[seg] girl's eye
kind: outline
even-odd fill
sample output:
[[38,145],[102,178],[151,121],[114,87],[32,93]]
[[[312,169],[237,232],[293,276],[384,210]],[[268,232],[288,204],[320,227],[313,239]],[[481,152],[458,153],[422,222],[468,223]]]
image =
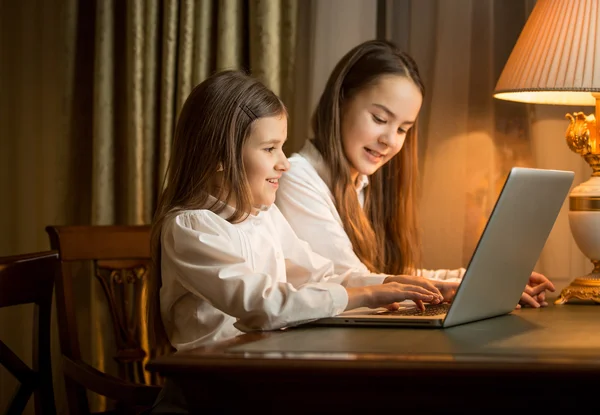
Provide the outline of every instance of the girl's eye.
[[373,119],[376,123],[381,124],[385,124],[386,122],[387,121],[373,114],[372,115]]
[[400,128],[399,128],[397,132],[399,133],[397,134],[404,135],[407,133],[407,132],[408,131]]
[[266,148],[265,151],[268,151],[266,152],[271,153],[277,148],[273,147],[269,147],[271,148]]

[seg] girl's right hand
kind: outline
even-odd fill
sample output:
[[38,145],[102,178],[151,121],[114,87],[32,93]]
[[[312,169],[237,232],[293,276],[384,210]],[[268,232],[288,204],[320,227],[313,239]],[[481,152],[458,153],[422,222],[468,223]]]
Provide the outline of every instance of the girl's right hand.
[[381,307],[387,307],[391,304],[409,300],[413,300],[420,309],[424,309],[424,302],[436,304],[440,303],[443,299],[440,294],[419,286],[394,282],[387,282],[383,284],[363,287],[346,288],[348,295],[348,303],[346,310],[362,307],[376,308]]
[[441,295],[442,294],[435,284],[435,281],[420,276],[404,275],[391,275],[386,277],[383,283],[395,282],[403,284],[418,286],[426,289],[436,294]]

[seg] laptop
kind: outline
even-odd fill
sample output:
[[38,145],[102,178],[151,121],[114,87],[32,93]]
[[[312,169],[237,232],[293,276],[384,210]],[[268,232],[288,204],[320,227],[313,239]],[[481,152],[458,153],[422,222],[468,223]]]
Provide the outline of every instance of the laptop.
[[510,313],[516,306],[527,283],[570,188],[574,177],[574,172],[515,167],[510,171],[456,293],[451,304],[427,305],[425,311],[418,310],[412,301],[404,301],[399,311],[390,311],[384,308],[375,309],[361,308],[347,311],[337,316],[318,320],[311,324],[323,325],[402,326],[444,328]]

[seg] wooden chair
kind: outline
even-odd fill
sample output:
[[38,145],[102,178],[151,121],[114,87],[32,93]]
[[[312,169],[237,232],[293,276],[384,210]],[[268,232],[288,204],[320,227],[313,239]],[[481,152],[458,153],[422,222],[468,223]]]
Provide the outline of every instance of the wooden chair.
[[6,344],[0,341],[0,362],[21,384],[6,409],[6,414],[19,414],[23,412],[33,392],[36,414],[56,414],[52,380],[50,334],[51,310],[54,281],[59,271],[58,253],[50,251],[0,258],[0,308],[25,304],[35,304],[34,313],[32,368],[28,367]]
[[[137,413],[151,407],[161,388],[156,380],[146,381],[142,362],[151,351],[142,348],[142,337],[148,327],[145,312],[148,306],[147,285],[150,272],[150,226],[47,226],[46,230],[50,239],[51,247],[59,252],[61,274],[56,283],[56,294],[60,340],[69,410],[72,415],[89,412],[86,389],[94,392],[116,402],[119,413]],[[117,351],[114,357],[119,366],[119,378],[98,370],[82,360],[78,335],[73,287],[73,263],[92,261],[93,272],[103,288],[110,311]]]

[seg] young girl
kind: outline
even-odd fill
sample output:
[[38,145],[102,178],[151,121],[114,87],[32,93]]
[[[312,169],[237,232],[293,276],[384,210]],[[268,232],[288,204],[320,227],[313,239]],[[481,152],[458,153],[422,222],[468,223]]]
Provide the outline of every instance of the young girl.
[[[417,119],[423,100],[424,86],[415,63],[411,57],[397,49],[392,43],[384,41],[367,41],[348,52],[333,70],[313,116],[314,139],[308,140],[300,152],[290,157],[291,169],[282,177],[276,203],[298,236],[309,243],[315,252],[333,260],[338,273],[351,269],[390,274],[409,274],[428,277],[442,292],[446,300],[450,301],[465,270],[420,270],[420,246],[416,202],[418,177],[417,148]],[[542,275],[533,273],[520,302],[537,307],[546,305],[544,289],[554,291],[553,285]],[[412,281],[407,276],[403,282]]]
[[338,314],[346,309],[363,306],[378,307],[409,299],[421,306],[423,301],[436,303],[442,300],[440,292],[432,285],[428,288],[400,283],[396,277],[351,269],[335,275],[332,262],[312,252],[309,245],[299,239],[273,203],[281,176],[290,166],[281,148],[287,138],[287,113],[277,96],[258,81],[240,72],[226,71],[210,77],[192,91],[182,109],[176,129],[166,185],[159,202],[152,228],[153,254],[162,285],[159,298],[162,320],[171,344],[178,350],[190,349],[211,342],[229,339],[244,331],[276,329]]

